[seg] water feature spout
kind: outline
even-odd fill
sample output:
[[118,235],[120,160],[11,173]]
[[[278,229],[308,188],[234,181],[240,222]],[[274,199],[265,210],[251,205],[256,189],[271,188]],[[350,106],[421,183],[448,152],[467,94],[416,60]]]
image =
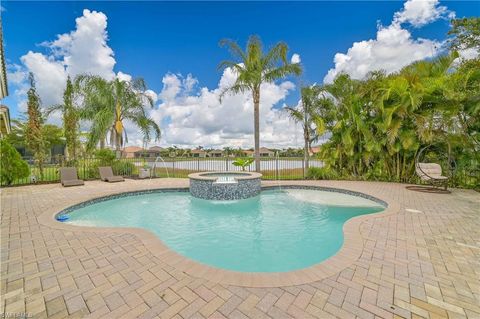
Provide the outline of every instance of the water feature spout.
[[169,178],[169,175],[167,166],[165,162],[161,156],[157,156],[155,160],[152,168],[153,172],[154,173],[150,175],[150,180],[155,174],[158,160],[160,159],[162,162],[167,174],[167,178]]

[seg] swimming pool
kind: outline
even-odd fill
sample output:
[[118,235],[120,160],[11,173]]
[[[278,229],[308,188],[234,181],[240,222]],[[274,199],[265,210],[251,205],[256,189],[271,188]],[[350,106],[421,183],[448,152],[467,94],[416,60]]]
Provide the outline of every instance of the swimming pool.
[[68,212],[69,219],[66,223],[83,226],[112,227],[139,227],[151,231],[171,249],[188,258],[218,268],[243,272],[284,272],[306,268],[325,260],[334,255],[343,245],[343,224],[349,219],[356,216],[384,211],[385,206],[376,201],[363,197],[343,193],[310,189],[264,189],[258,196],[247,199],[230,201],[214,201],[195,198],[185,191],[154,192],[132,196],[124,196],[92,203]]

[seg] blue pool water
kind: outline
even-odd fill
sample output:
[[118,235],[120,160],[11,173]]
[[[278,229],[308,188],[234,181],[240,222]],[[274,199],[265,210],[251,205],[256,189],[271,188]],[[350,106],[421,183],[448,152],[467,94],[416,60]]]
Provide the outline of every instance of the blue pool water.
[[343,224],[352,217],[382,211],[384,207],[375,202],[359,197],[338,193],[314,190],[288,189],[289,190],[263,190],[260,195],[249,199],[234,201],[210,201],[192,197],[188,192],[164,192],[122,197],[92,204],[68,213],[69,219],[66,223],[89,226],[124,227],[139,227],[149,230],[155,234],[171,249],[191,259],[219,268],[244,272],[283,272],[304,268],[320,262],[334,255],[343,245]]

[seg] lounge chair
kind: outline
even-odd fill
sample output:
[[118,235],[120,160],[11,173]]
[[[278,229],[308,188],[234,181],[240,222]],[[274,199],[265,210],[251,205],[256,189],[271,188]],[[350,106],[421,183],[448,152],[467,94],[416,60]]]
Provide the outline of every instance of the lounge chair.
[[101,180],[104,181],[111,183],[112,182],[119,182],[124,181],[124,178],[121,176],[117,176],[113,175],[113,172],[111,167],[109,166],[107,167],[99,167],[99,171]]
[[60,175],[61,183],[64,187],[75,186],[84,185],[84,181],[79,179],[77,173],[76,168],[72,167],[62,167],[64,168],[60,168]]
[[442,185],[446,191],[448,184],[449,178],[442,175],[442,169],[440,165],[436,163],[416,163],[416,172],[422,181],[427,182],[433,186]]

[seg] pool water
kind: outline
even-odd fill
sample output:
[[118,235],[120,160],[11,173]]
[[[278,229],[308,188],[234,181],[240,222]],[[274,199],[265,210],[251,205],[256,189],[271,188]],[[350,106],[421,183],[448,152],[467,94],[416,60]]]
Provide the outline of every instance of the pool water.
[[263,190],[260,195],[252,198],[235,201],[212,201],[194,198],[187,192],[162,192],[122,197],[92,204],[76,209],[68,214],[70,218],[67,223],[78,225],[108,227],[139,227],[149,230],[159,237],[169,248],[186,257],[214,267],[243,272],[285,272],[304,268],[320,262],[334,255],[343,245],[343,224],[352,217],[381,211],[385,208],[377,203],[361,197],[340,193],[315,190],[297,189],[279,190]]

